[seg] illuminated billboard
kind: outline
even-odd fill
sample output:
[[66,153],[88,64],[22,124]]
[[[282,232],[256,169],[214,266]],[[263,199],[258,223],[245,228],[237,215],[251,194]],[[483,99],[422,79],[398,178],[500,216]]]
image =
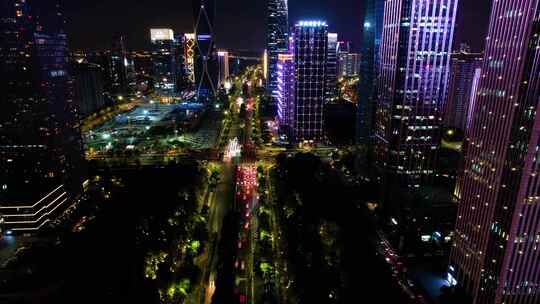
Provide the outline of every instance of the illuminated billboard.
[[151,39],[152,41],[161,40],[174,40],[174,33],[172,29],[166,29],[162,28],[164,29],[150,29]]

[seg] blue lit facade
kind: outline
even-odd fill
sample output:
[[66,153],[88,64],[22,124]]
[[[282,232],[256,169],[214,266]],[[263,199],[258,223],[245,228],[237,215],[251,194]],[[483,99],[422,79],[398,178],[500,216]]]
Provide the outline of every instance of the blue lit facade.
[[294,41],[295,85],[294,135],[295,141],[314,141],[319,142],[324,140],[323,125],[323,110],[326,97],[326,80],[328,48],[328,27],[325,21],[299,21],[294,28]]

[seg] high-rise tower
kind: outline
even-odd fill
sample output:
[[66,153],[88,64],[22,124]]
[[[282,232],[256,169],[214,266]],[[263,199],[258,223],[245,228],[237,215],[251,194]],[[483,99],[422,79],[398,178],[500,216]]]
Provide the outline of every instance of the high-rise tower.
[[176,92],[176,88],[178,73],[177,71],[179,63],[179,53],[176,49],[176,44],[173,30],[164,28],[155,28],[150,30],[150,35],[152,46],[152,57],[153,69],[154,87],[159,94],[163,96],[173,96]]
[[277,115],[279,123],[279,134],[285,138],[290,139],[293,133],[292,131],[294,123],[295,89],[295,77],[294,56],[291,54],[280,54],[278,57],[278,82]]
[[194,33],[185,33],[183,39],[183,52],[184,72],[186,76],[189,83],[193,85],[196,83],[195,78],[195,59],[196,41]]
[[288,0],[268,0],[267,15],[267,22],[266,45],[268,57],[268,68],[269,74],[267,88],[268,93],[272,95],[275,100],[277,97],[277,88],[278,74],[277,76],[278,55],[282,53],[287,53],[288,49]]
[[195,76],[197,95],[201,98],[207,98],[211,96],[215,96],[217,92],[217,84],[218,72],[214,36],[215,0],[193,0],[195,27],[194,31],[196,40],[195,59]]
[[378,164],[392,180],[396,180],[413,187],[418,187],[423,179],[433,175],[435,155],[439,145],[440,129],[442,114],[446,100],[450,61],[458,0],[385,0],[384,22],[378,72],[376,126],[376,151]]
[[64,18],[59,0],[5,0],[0,3],[0,100],[1,104],[0,117],[0,215],[6,228],[22,232],[34,231],[45,225],[69,205],[82,190],[83,164],[82,145],[76,103],[73,99],[73,84],[69,71],[67,39],[64,29]]
[[128,68],[129,64],[125,38],[122,34],[114,37],[111,50],[110,55],[108,59],[108,85],[107,89],[110,94],[116,95],[120,95],[127,94],[129,91]]
[[324,136],[323,131],[323,109],[325,100],[328,46],[328,27],[326,22],[320,21],[299,21],[294,28],[294,42],[295,86],[295,95],[294,136],[296,141],[306,141],[304,140],[322,141]]
[[463,175],[456,190],[459,199],[458,216],[454,244],[450,259],[450,274],[473,295],[476,304],[495,304],[540,303],[540,162],[540,107],[540,0],[499,0],[492,3],[492,11],[474,114],[472,126],[468,132],[468,145]]
[[451,65],[451,73],[449,83],[449,88],[448,101],[445,110],[445,126],[456,128],[465,131],[468,119],[469,112],[474,96],[472,96],[474,80],[476,70],[480,68],[483,61],[483,55],[480,53],[472,53],[462,50],[452,54]]
[[327,66],[326,81],[327,85],[326,92],[326,98],[327,102],[335,100],[337,97],[337,90],[338,68],[338,33],[328,33],[328,45]]
[[229,52],[227,51],[218,51],[219,74],[218,86],[219,84],[220,88],[226,82],[229,77]]
[[360,73],[361,63],[361,55],[357,53],[341,51],[338,57],[338,66],[337,68],[339,77],[358,77]]
[[359,94],[357,124],[357,142],[367,144],[372,140],[374,132],[375,104],[375,93],[376,75],[378,68],[380,44],[383,30],[384,0],[367,0],[366,3],[363,27],[361,69],[361,77],[359,87]]

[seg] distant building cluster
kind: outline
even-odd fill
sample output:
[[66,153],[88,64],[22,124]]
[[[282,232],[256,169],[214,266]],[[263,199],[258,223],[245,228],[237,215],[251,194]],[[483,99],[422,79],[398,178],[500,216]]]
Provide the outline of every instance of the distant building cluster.
[[337,46],[338,64],[338,77],[356,77],[360,75],[361,54],[352,52],[350,48],[350,43],[344,42],[340,42]]
[[51,223],[69,207],[81,198],[86,174],[81,128],[82,119],[94,119],[99,112],[131,100],[145,96],[166,102],[194,99],[212,102],[230,75],[230,71],[238,73],[248,64],[253,64],[253,58],[240,56],[224,51],[216,51],[213,38],[214,0],[194,1],[195,28],[192,33],[176,34],[169,28],[149,28],[150,51],[129,51],[125,36],[116,34],[109,49],[96,51],[69,51],[63,8],[56,0],[7,0],[0,3],[0,72],[3,103],[0,113],[0,230],[12,232],[35,232]]
[[339,82],[341,78],[358,78],[360,74],[361,62],[361,55],[354,52],[350,42],[340,41],[338,33],[329,32],[327,23],[323,20],[302,20],[294,24],[289,32],[288,7],[286,0],[272,0],[268,2],[267,17],[267,68],[268,72],[267,87],[268,92],[276,106],[279,126],[279,134],[282,141],[293,143],[319,143],[333,141],[328,136],[329,130],[325,126],[325,109],[327,105],[333,104],[334,112],[338,107],[343,111],[350,111],[347,106],[340,107]]
[[[277,108],[277,119],[279,123],[279,133],[281,140],[294,143],[311,142],[327,142],[324,114],[326,105],[337,102],[338,96],[338,78],[342,76],[358,76],[359,68],[359,56],[350,52],[350,44],[338,41],[338,34],[329,32],[327,23],[322,20],[303,20],[296,23],[290,33],[285,30],[288,23],[286,1],[270,1],[268,10],[269,18],[267,39],[269,72],[268,83],[268,88]],[[276,14],[276,7],[282,8]]]

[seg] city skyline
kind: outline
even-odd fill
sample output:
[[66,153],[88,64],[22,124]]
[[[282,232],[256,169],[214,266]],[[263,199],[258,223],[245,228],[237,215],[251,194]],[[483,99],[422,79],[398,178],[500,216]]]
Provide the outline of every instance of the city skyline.
[[405,304],[537,304],[540,300],[540,28],[540,0],[267,0],[112,1],[4,0],[0,5],[0,277],[0,303],[82,303],[214,304],[293,303],[342,304],[370,302]]
[[[154,27],[172,28],[176,32],[193,32],[193,22],[191,1],[180,1],[172,3],[166,0],[154,1],[150,4],[145,1],[134,4],[125,0],[117,0],[111,1],[100,0],[96,1],[77,3],[71,2],[65,3],[68,18],[67,29],[73,49],[87,48],[107,49],[114,34],[126,34],[130,42],[129,50],[150,49],[147,29]],[[215,18],[218,25],[216,29],[217,45],[219,49],[261,51],[265,48],[266,40],[264,34],[266,30],[265,1],[236,0],[216,3],[220,13]],[[329,1],[325,0],[289,0],[289,17],[291,24],[302,19],[323,19],[329,21],[329,32],[339,32],[342,40],[353,41],[355,49],[359,51],[362,43],[363,9],[362,1],[350,0]],[[457,42],[470,44],[475,52],[482,51],[484,40],[476,38],[486,34],[491,0],[480,0],[476,1],[460,1],[460,25],[457,29]],[[92,21],[90,16],[100,15],[103,20],[90,31],[86,25]],[[256,26],[246,26],[246,24],[256,24]],[[103,14],[104,10],[110,13]],[[130,8],[127,12],[126,5]]]

